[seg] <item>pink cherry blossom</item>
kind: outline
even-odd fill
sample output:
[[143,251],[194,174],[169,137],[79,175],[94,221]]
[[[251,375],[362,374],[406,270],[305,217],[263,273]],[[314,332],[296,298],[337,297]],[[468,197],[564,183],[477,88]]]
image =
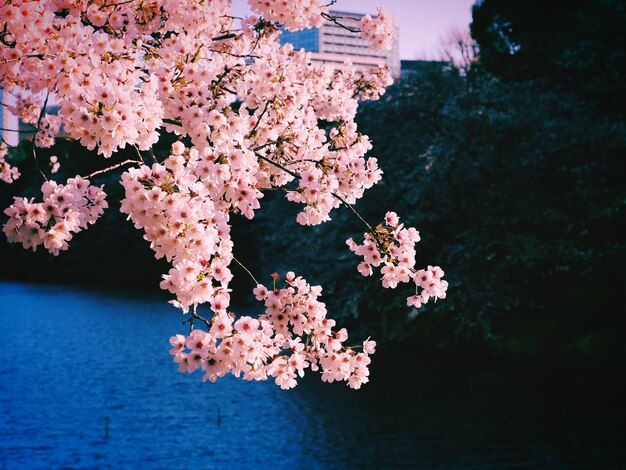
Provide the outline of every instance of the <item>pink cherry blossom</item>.
[[6,183],[11,183],[19,178],[20,174],[18,168],[13,166],[9,162],[5,161],[8,154],[8,145],[4,142],[0,142],[0,179]]
[[[0,5],[0,87],[15,98],[9,110],[34,128],[32,156],[44,172],[41,201],[19,197],[4,212],[9,218],[2,228],[9,241],[35,250],[41,245],[55,255],[68,248],[74,234],[94,224],[107,206],[103,189],[90,183],[101,173],[123,168],[121,210],[149,244],[156,258],[169,263],[159,286],[172,295],[171,303],[186,315],[191,333],[170,338],[171,353],[181,372],[203,371],[203,380],[213,382],[229,373],[247,380],[273,379],[283,389],[293,388],[308,369],[321,372],[322,381],[344,381],[354,389],[369,381],[368,364],[377,344],[369,339],[358,346],[345,346],[349,334],[327,315],[320,288],[291,272],[274,276],[268,288],[254,280],[253,296],[265,306],[258,317],[234,315],[229,309],[234,266],[231,217],[254,218],[266,192],[278,190],[301,208],[295,222],[307,226],[327,222],[341,206],[351,207],[383,177],[368,137],[360,132],[354,119],[360,101],[379,99],[392,81],[387,67],[373,67],[363,73],[314,62],[311,54],[280,43],[281,26],[288,31],[314,27],[330,19],[329,3],[321,0],[247,0],[255,15],[236,21],[229,0],[157,0],[149,2],[125,2],[48,0],[36,1],[17,0]],[[383,223],[373,229],[359,216],[369,230],[360,244],[348,239],[349,248],[363,259],[356,268],[363,276],[372,276],[379,267],[383,287],[394,288],[413,280],[416,292],[407,303],[414,306],[446,296],[447,284],[438,266],[419,271],[414,268],[419,232],[403,226],[395,213],[388,212]],[[137,157],[59,184],[51,179],[61,165],[56,155],[44,164],[38,161],[37,148],[53,146],[61,128],[65,136],[107,159],[124,148]],[[390,48],[396,31],[393,18],[381,6],[375,19],[366,14],[359,24],[362,36],[380,51]],[[8,162],[8,147],[3,141],[0,145],[0,179],[10,183],[19,177],[19,170]],[[168,153],[154,146],[166,131],[175,139]],[[58,115],[49,114],[46,105],[52,99],[59,107]]]
[[43,244],[50,253],[58,255],[60,251],[68,249],[68,244],[74,233],[84,229],[89,225],[94,223],[108,206],[105,199],[106,195],[101,187],[91,186],[87,180],[78,177],[69,179],[63,186],[51,181],[45,182],[41,188],[43,195],[43,202],[36,203],[33,199],[15,198],[14,204],[3,212],[10,218],[2,228],[10,243],[20,243],[26,248],[32,248],[34,252],[38,246]]
[[363,244],[359,245],[350,237],[346,242],[349,249],[357,255],[363,257],[363,262],[358,264],[357,269],[364,276],[373,275],[373,268],[382,265],[381,271],[381,282],[383,287],[394,289],[400,284],[413,280],[416,287],[415,295],[407,297],[407,306],[412,306],[417,309],[432,299],[445,299],[448,283],[442,279],[444,272],[437,266],[430,266],[426,269],[417,270],[415,266],[416,262],[416,254],[415,245],[420,239],[419,233],[413,226],[406,229],[395,212],[387,212],[384,222],[364,236]]
[[199,369],[204,370],[203,380],[215,381],[229,373],[247,380],[263,380],[272,376],[276,384],[285,390],[297,386],[297,377],[303,377],[306,369],[321,370],[323,381],[346,381],[351,388],[358,388],[368,381],[370,357],[375,351],[376,343],[369,339],[362,343],[360,354],[343,344],[349,338],[346,329],[334,330],[335,321],[327,317],[325,304],[319,300],[322,288],[318,286],[311,286],[301,277],[289,272],[285,278],[285,287],[271,290],[256,286],[257,298],[265,303],[265,311],[257,319],[247,316],[240,317],[234,323],[231,315],[217,314],[207,323],[208,331],[193,329],[188,336],[177,335],[170,338],[171,353],[181,372],[192,372]]
[[372,43],[374,48],[381,51],[387,51],[392,48],[393,41],[396,35],[396,28],[394,18],[388,14],[386,10],[381,6],[377,6],[378,15],[374,18],[369,15],[365,15],[360,21],[361,33],[362,37]]

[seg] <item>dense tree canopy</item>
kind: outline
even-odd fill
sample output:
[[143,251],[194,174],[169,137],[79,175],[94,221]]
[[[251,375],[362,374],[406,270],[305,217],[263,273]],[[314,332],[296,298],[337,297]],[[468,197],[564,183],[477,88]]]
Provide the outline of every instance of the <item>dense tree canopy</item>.
[[551,85],[575,91],[584,99],[594,101],[596,105],[606,107],[611,113],[623,115],[625,103],[626,47],[624,40],[626,36],[626,4],[619,0],[558,0],[546,2],[538,0],[522,2],[511,0],[480,0],[473,9],[472,35],[479,45],[481,65],[496,75],[507,79],[520,80],[530,80],[545,79]]

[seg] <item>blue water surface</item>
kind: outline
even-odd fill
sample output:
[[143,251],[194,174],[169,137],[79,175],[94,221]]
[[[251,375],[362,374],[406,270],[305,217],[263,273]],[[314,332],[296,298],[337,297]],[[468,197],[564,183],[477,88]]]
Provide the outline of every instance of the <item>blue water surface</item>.
[[[306,419],[301,417],[303,394],[283,392],[271,382],[244,382],[229,376],[214,384],[201,382],[201,375],[180,374],[168,353],[170,335],[187,331],[180,314],[161,300],[153,301],[127,294],[85,292],[79,289],[55,286],[0,284],[0,319],[3,333],[0,354],[0,465],[4,468],[192,468],[217,468],[225,465],[258,466],[275,459],[282,468],[297,466],[305,459],[313,468],[319,465],[307,442]],[[107,417],[109,422],[108,438],[105,433]]]
[[612,468],[626,461],[621,435],[556,405],[545,405],[540,395],[524,393],[522,398],[501,394],[486,395],[469,387],[452,387],[443,393],[421,393],[428,384],[411,374],[384,374],[384,369],[393,366],[394,356],[372,374],[372,382],[356,392],[340,384],[323,384],[314,373],[293,390],[283,392],[272,381],[246,382],[228,375],[214,384],[201,382],[201,374],[179,374],[169,354],[168,337],[188,331],[179,312],[160,299],[124,292],[95,291],[61,286],[0,283],[0,469],[112,468],[196,469],[227,468],[315,469],[320,468],[582,468]]

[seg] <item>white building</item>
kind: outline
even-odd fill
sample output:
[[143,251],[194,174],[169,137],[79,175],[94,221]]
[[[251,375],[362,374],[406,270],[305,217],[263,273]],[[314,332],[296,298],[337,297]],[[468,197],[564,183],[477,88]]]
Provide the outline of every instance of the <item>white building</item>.
[[[281,35],[281,43],[291,43],[296,50],[303,49],[312,53],[313,62],[321,62],[335,65],[338,70],[346,67],[344,63],[347,59],[352,62],[352,68],[359,71],[365,71],[373,66],[384,65],[388,66],[393,77],[397,79],[400,75],[400,63],[398,41],[398,33],[390,52],[380,52],[373,49],[369,43],[360,37],[360,33],[350,31],[328,20],[320,27],[293,32],[283,31]],[[358,28],[358,23],[364,14],[335,11],[331,11],[330,15],[337,18],[338,22],[350,28]]]
[[14,97],[8,93],[4,93],[4,90],[0,88],[0,135],[7,144],[14,146],[19,143],[19,121],[17,117],[8,111],[6,105],[14,105]]

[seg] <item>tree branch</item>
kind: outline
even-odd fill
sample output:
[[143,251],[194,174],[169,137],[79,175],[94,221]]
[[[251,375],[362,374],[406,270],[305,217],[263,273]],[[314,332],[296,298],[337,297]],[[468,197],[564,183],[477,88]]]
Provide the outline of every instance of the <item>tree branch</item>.
[[[377,238],[376,231],[372,227],[354,208],[354,207],[337,194],[332,192],[329,193],[338,200],[354,214],[368,229],[373,237],[375,237],[377,242],[379,241]],[[281,169],[295,178],[299,178],[298,174],[288,169],[282,165],[260,154],[255,153],[256,156],[261,159]]]
[[203,322],[207,327],[209,329],[211,328],[212,322],[203,317],[198,314],[197,313],[197,305],[194,304],[194,305],[191,311],[190,318],[182,322],[183,326],[185,324],[190,324],[190,332],[193,330],[194,320],[197,319]]
[[21,133],[26,132],[35,132],[36,134],[37,130],[35,129],[30,130],[12,129],[0,127],[1,132],[2,131],[13,132]]
[[41,169],[39,165],[36,153],[36,138],[40,130],[40,125],[45,113],[50,93],[48,92],[45,99],[42,107],[40,113],[37,123],[36,129],[32,141],[32,152],[35,163],[37,169],[43,177],[45,181],[49,181],[46,176]]
[[240,262],[237,258],[233,256],[233,260],[245,271],[247,272],[247,273],[252,279],[255,283],[257,285],[259,285],[260,284],[248,268]]
[[358,33],[362,31],[358,28],[350,27],[343,24],[338,21],[338,19],[343,19],[343,17],[336,17],[324,12],[320,14],[323,18],[335,24],[336,25],[353,33]]
[[84,179],[88,179],[97,175],[111,171],[130,163],[136,163],[143,164],[144,163],[136,160],[129,159],[119,163],[107,168],[99,170],[82,177]]

